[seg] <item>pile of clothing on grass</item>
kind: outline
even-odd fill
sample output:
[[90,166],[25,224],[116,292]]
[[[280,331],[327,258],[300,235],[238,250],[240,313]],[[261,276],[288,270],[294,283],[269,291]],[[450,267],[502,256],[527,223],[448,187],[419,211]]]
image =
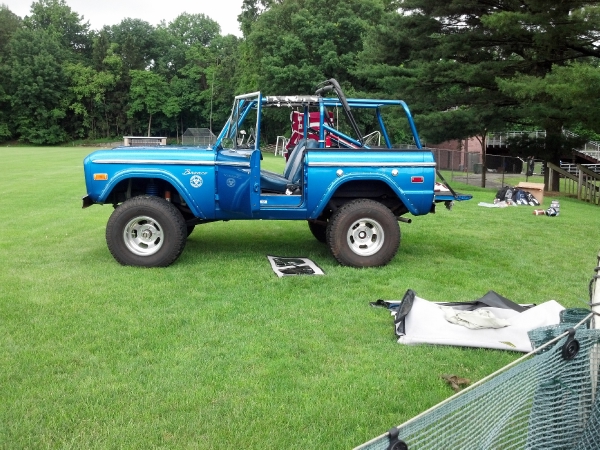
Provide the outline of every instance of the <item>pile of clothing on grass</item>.
[[496,204],[501,202],[505,202],[508,206],[515,205],[540,206],[539,202],[531,193],[517,187],[512,187],[506,186],[498,190],[495,197],[494,202]]
[[536,199],[534,195],[518,187],[505,186],[498,190],[494,199],[493,203],[481,202],[478,204],[479,206],[499,208],[510,206],[517,206],[521,205],[532,206],[539,206],[540,202]]

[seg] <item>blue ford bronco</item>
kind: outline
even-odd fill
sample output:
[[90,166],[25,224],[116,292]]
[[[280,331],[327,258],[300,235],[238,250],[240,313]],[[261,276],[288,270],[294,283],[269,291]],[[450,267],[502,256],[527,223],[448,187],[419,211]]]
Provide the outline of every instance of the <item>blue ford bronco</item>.
[[[327,244],[332,254],[340,264],[355,267],[385,266],[395,255],[401,242],[398,221],[409,222],[408,213],[417,216],[435,212],[436,203],[443,202],[449,207],[454,200],[468,200],[470,196],[457,194],[450,188],[436,191],[436,164],[432,153],[422,148],[410,111],[404,101],[346,98],[337,81],[330,79],[318,85],[314,95],[282,96],[266,96],[259,92],[236,96],[230,116],[213,145],[206,147],[124,147],[93,152],[84,159],[84,167],[87,195],[83,197],[83,208],[96,204],[111,204],[115,207],[106,226],[106,241],[113,256],[120,264],[149,267],[164,267],[173,263],[183,251],[187,238],[196,225],[215,221],[238,220],[306,220],[310,230],[316,239]],[[297,143],[290,152],[282,175],[261,169],[260,133],[267,109],[289,108],[303,118]],[[415,149],[395,149],[383,119],[384,109],[393,117],[405,116],[413,134]],[[253,138],[248,141],[245,130],[254,128]],[[363,130],[366,126],[370,132],[367,136]]]

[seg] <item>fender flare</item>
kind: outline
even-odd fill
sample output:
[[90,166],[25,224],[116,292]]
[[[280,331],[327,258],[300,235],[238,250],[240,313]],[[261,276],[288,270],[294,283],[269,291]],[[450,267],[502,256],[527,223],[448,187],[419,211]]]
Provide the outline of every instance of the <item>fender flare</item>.
[[366,182],[371,181],[381,181],[388,185],[390,188],[405,205],[411,214],[416,215],[420,215],[420,211],[415,207],[402,189],[398,188],[397,184],[387,175],[374,173],[367,177],[363,174],[349,174],[335,180],[327,187],[327,195],[323,196],[313,211],[309,215],[309,219],[314,219],[318,218],[340,186],[350,181],[362,181]]
[[104,188],[100,194],[98,199],[98,203],[104,203],[117,184],[125,180],[132,178],[157,178],[169,182],[179,193],[195,216],[202,219],[206,219],[206,215],[203,213],[198,204],[190,193],[180,180],[167,171],[159,169],[125,169],[115,173],[109,182]]

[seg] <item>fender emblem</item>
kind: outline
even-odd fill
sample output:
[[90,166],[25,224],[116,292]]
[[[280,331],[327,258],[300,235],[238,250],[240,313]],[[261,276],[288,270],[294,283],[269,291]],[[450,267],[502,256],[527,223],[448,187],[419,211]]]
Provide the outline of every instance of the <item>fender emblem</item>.
[[201,187],[203,183],[203,178],[198,175],[193,175],[190,179],[190,183],[192,187],[197,188]]

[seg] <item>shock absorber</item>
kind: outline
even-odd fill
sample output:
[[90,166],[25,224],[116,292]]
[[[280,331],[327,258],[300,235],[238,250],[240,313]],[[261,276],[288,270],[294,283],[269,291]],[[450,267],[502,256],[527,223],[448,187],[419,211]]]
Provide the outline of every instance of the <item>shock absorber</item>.
[[153,179],[150,179],[146,186],[146,193],[147,195],[156,196],[158,195],[158,187]]

